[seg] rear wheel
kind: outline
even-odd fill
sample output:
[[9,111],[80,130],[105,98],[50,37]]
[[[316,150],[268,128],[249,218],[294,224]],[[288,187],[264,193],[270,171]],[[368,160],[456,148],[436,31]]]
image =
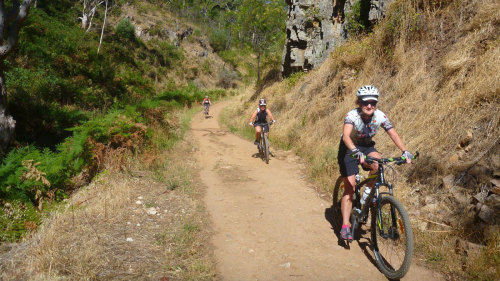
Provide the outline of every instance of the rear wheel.
[[344,186],[343,179],[340,175],[336,181],[333,191],[332,195],[333,199],[332,206],[332,210],[333,210],[331,219],[332,219],[331,223],[334,228],[334,231],[338,232],[339,234],[342,224],[341,201],[344,193]]
[[395,197],[387,195],[382,197],[379,203],[381,208],[373,208],[371,212],[372,214],[371,234],[372,238],[372,246],[378,268],[387,277],[391,279],[398,279],[403,277],[408,272],[412,259],[414,243],[412,230],[408,214],[403,206]]

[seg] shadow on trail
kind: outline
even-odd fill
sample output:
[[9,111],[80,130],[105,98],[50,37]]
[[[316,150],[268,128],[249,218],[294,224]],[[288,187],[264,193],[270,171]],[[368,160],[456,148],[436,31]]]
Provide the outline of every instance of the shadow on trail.
[[[261,156],[259,152],[257,152],[251,155],[252,158],[260,158],[264,161],[263,157]],[[274,158],[276,156],[271,152],[270,151],[269,156]]]
[[[340,231],[342,223],[342,219],[340,214],[337,214],[337,210],[333,204],[330,208],[326,208],[325,211],[325,218],[331,225],[333,231],[337,238],[337,244],[342,247],[346,249],[350,249],[349,244],[341,238],[340,233]],[[340,211],[340,207],[339,205],[339,209]]]
[[[351,245],[341,238],[340,233],[341,228],[342,224],[341,203],[341,199],[343,195],[344,191],[343,185],[343,181],[342,177],[339,177],[336,182],[334,188],[332,196],[332,206],[325,209],[325,218],[330,224],[334,233],[336,236],[338,245],[349,251]],[[358,244],[358,245],[369,261],[376,267],[376,262],[371,254],[371,238],[365,238],[361,235],[366,234],[366,229],[359,228],[359,229],[355,235],[354,239]],[[365,241],[360,241],[363,239]]]
[[338,240],[338,245],[345,248],[345,249],[349,249],[349,244],[341,238],[340,233],[341,228],[342,224],[341,203],[341,199],[343,194],[343,181],[341,177],[339,177],[336,182],[334,188],[332,196],[333,200],[330,208],[325,209],[325,218],[331,225],[332,229]]
[[357,240],[358,244],[362,251],[370,262],[378,269],[377,265],[375,260],[371,254],[372,253],[371,250],[370,245],[371,247],[371,239],[367,238],[366,237],[366,241],[361,242],[360,240]]

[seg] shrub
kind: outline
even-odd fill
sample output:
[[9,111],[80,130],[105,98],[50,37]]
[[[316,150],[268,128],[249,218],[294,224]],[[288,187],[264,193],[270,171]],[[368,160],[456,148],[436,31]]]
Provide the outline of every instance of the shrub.
[[370,1],[362,0],[357,0],[351,7],[350,11],[346,13],[347,28],[349,35],[357,35],[361,33],[366,30],[369,26],[368,18],[368,14],[370,6]]
[[224,61],[225,62],[229,64],[234,68],[236,68],[238,65],[239,58],[238,55],[238,51],[234,50],[227,50],[219,52],[219,55]]
[[161,66],[165,66],[171,68],[173,67],[173,65],[183,60],[184,59],[184,55],[181,49],[170,43],[166,41],[155,41],[154,46],[154,51],[158,61]]
[[219,74],[219,80],[217,84],[217,86],[227,89],[232,87],[233,88],[236,86],[234,81],[238,79],[238,73],[234,71],[229,70],[224,68]]
[[125,40],[135,41],[136,40],[135,31],[135,27],[127,18],[123,18],[117,25],[115,31],[116,34],[120,39]]
[[284,80],[287,82],[285,82],[288,88],[289,89],[293,88],[297,82],[301,80],[306,74],[306,72],[297,72],[292,74],[287,78]]
[[216,53],[227,49],[227,47],[229,43],[229,36],[226,30],[215,30],[210,32],[209,36],[210,44]]

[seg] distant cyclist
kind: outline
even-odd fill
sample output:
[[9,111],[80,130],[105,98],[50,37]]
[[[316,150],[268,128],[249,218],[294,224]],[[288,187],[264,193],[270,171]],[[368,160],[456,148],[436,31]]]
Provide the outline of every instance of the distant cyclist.
[[268,115],[273,124],[276,121],[270,110],[267,107],[267,103],[265,99],[261,98],[259,101],[259,108],[256,109],[252,115],[250,119],[250,123],[249,124],[254,127],[256,132],[255,134],[256,138],[254,142],[255,145],[258,145],[260,141],[260,136],[263,129],[265,133],[266,132],[269,132],[269,127],[267,119]]
[[209,110],[210,105],[211,107],[211,102],[209,97],[207,96],[206,95],[202,103],[204,105],[205,109],[205,114],[207,114],[208,116]]
[[[356,94],[358,108],[349,111],[344,121],[343,132],[339,146],[338,159],[341,174],[344,184],[344,193],[341,202],[341,209],[343,222],[340,234],[342,239],[351,241],[353,238],[351,233],[349,224],[354,190],[355,186],[355,176],[359,171],[358,162],[362,165],[363,169],[368,170],[370,175],[378,173],[378,163],[370,164],[365,163],[364,155],[366,155],[376,158],[381,158],[380,153],[374,148],[375,142],[371,140],[381,126],[384,129],[396,146],[400,149],[408,164],[410,163],[413,156],[406,148],[401,139],[384,113],[376,108],[379,95],[379,91],[373,86],[367,85],[359,88]],[[373,187],[373,181],[368,186]]]

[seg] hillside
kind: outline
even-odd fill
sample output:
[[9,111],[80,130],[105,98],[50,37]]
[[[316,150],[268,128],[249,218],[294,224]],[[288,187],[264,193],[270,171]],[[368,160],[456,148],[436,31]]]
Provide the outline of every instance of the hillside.
[[207,95],[216,101],[232,94],[233,88],[241,83],[237,73],[214,53],[208,38],[198,25],[176,18],[167,8],[152,1],[110,1],[102,44],[99,44],[105,5],[99,6],[89,30],[82,29],[78,17],[82,15],[82,1],[57,0],[53,1],[40,1],[33,7],[22,29],[16,51],[6,58],[6,71],[9,108],[16,121],[16,140],[2,158],[0,169],[0,280],[80,280],[96,279],[137,280],[141,278],[161,278],[168,275],[184,279],[214,278],[214,264],[205,245],[209,239],[206,214],[199,199],[201,190],[192,180],[195,176],[191,164],[185,162],[185,156],[192,153],[193,144],[182,141],[200,101]]
[[[292,150],[308,161],[308,174],[316,181],[321,192],[330,194],[338,177],[337,150],[345,114],[355,107],[355,92],[361,85],[372,84],[382,92],[378,108],[385,112],[410,150],[421,152],[421,157],[410,167],[397,168],[391,179],[396,183],[396,194],[408,208],[417,232],[417,259],[431,267],[438,268],[453,278],[499,279],[499,235],[500,199],[498,183],[500,167],[499,156],[500,86],[500,48],[499,44],[500,8],[498,1],[457,1],[394,1],[383,20],[368,34],[353,38],[335,50],[320,67],[306,73],[296,73],[281,82],[268,85],[260,94],[249,93],[237,108],[228,111],[227,125],[250,137],[251,133],[244,128],[260,97],[266,98],[278,122],[271,132],[272,144],[286,150]],[[400,153],[385,134],[380,133],[375,140],[379,151],[386,156],[396,156]]]
[[[3,61],[8,93],[8,107],[16,122],[16,136],[0,163],[0,280],[169,280],[210,280],[236,277],[309,280],[316,276],[343,279],[345,274],[381,278],[365,241],[344,248],[329,214],[336,203],[333,192],[338,179],[337,150],[345,114],[355,107],[355,92],[361,85],[374,84],[381,92],[379,107],[388,116],[409,149],[421,153],[413,165],[390,168],[386,175],[395,185],[395,194],[408,209],[416,235],[415,256],[408,279],[500,280],[500,163],[499,156],[500,86],[500,4],[493,0],[394,0],[378,23],[366,29],[360,21],[346,41],[321,42],[326,34],[316,30],[332,28],[326,22],[336,20],[336,36],[341,34],[343,12],[337,9],[348,1],[328,1],[328,16],[312,8],[314,0],[300,6],[301,0],[286,1],[120,0],[103,2],[66,0],[37,1],[25,22],[16,49]],[[301,60],[302,65],[291,65],[290,76],[280,81],[279,69],[286,34],[286,4],[310,10],[303,15],[317,19],[304,25],[314,36],[313,52],[300,40],[292,42],[300,47],[282,55],[286,62],[308,51],[319,57]],[[263,166],[252,144],[229,133],[237,132],[252,141],[254,131],[246,124],[260,97],[265,97],[279,122],[270,129],[273,157],[269,166]],[[230,103],[217,103],[210,116],[203,117],[197,105],[206,94],[215,102],[237,95]],[[89,30],[81,27],[83,3],[100,3]],[[399,152],[385,134],[380,133],[375,140],[383,156],[399,156]],[[353,10],[370,1],[349,1]],[[218,127],[218,113],[228,129]],[[108,17],[100,44],[104,15]],[[346,255],[352,268],[344,271]]]
[[18,241],[28,232],[37,228],[45,211],[91,181],[93,177],[104,169],[103,163],[108,155],[136,153],[146,150],[171,147],[180,137],[179,113],[201,101],[208,94],[215,100],[231,93],[231,88],[241,83],[235,71],[217,56],[198,26],[181,22],[164,7],[145,1],[124,4],[119,1],[110,5],[101,45],[100,37],[104,19],[105,6],[101,5],[88,30],[82,29],[78,17],[82,15],[82,3],[66,0],[38,1],[37,7],[32,7],[22,29],[16,50],[5,59],[5,70],[8,108],[16,123],[15,138],[8,150],[3,153],[0,168],[0,242]]

